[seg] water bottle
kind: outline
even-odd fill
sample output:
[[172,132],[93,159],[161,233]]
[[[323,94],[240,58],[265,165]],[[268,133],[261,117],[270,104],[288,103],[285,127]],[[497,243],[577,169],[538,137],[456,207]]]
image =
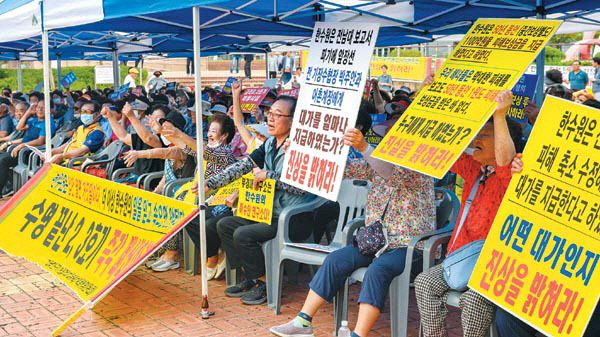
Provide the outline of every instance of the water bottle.
[[348,326],[348,321],[342,321],[341,323],[341,327],[339,328],[337,336],[340,337],[349,337],[351,336],[351,332]]

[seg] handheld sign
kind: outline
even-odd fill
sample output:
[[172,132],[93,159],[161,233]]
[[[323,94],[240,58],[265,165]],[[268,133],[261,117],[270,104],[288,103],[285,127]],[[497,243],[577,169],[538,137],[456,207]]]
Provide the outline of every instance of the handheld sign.
[[469,287],[504,309],[548,336],[582,336],[600,297],[600,274],[596,272],[600,258],[600,170],[600,140],[597,136],[600,129],[600,118],[596,109],[547,95],[523,154],[523,172],[512,177],[469,282]]
[[69,72],[61,81],[62,86],[66,88],[70,87],[72,83],[74,83],[77,79],[77,78],[73,72]]
[[496,96],[500,91],[511,89],[560,25],[562,21],[550,20],[524,20],[478,19],[437,73],[432,84],[422,89],[412,103],[373,152],[374,157],[441,179],[470,143],[491,115],[497,105]]
[[226,203],[226,199],[232,194],[240,189],[241,183],[241,178],[221,188],[211,197],[211,201],[208,206],[225,205]]
[[508,112],[507,111],[507,116],[520,122],[527,122],[527,117],[525,114],[524,109],[526,108],[530,101],[532,101],[534,96],[537,84],[538,76],[531,74],[523,74],[519,80],[515,85],[512,90],[513,94],[513,102]]
[[286,153],[281,180],[286,183],[331,200],[336,200],[340,189],[349,149],[343,142],[343,135],[347,128],[355,125],[356,120],[367,76],[369,63],[378,34],[379,24],[363,23],[358,27],[352,23],[330,23],[316,22],[314,29],[305,74],[305,80],[300,89],[296,110],[290,135],[291,144]]
[[240,101],[241,107],[242,112],[251,112],[255,107],[259,105],[269,92],[271,90],[268,88],[248,88],[243,91],[240,97]]
[[237,79],[233,77],[229,77],[226,81],[226,82],[223,88],[223,91],[227,93],[231,93],[232,91],[232,83],[236,82],[237,80]]
[[299,95],[299,88],[293,88],[295,89],[291,89],[281,90],[278,95],[279,96],[289,96],[293,97],[297,99]]
[[238,205],[237,216],[250,220],[262,223],[271,224],[273,209],[273,205],[275,189],[275,180],[267,179],[259,183],[258,189],[253,189],[253,184],[254,178],[253,174],[248,174],[240,177],[240,183]]

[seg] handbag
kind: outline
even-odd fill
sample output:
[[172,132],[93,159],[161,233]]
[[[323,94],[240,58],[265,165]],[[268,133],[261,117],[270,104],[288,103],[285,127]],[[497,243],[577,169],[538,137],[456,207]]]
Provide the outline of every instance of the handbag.
[[[486,240],[476,240],[465,245],[448,255],[442,263],[443,273],[444,279],[450,288],[457,291],[464,291],[468,289],[467,285],[484,244]],[[483,175],[478,178],[479,182],[474,184],[472,188],[469,196],[465,203],[458,229],[451,244],[451,248],[455,243],[457,238],[462,228],[467,215],[478,188],[484,180]]]
[[356,245],[362,255],[375,255],[375,257],[379,257],[388,247],[388,238],[387,231],[382,222],[387,211],[389,203],[389,198],[388,202],[381,217],[381,219],[369,226],[361,227],[358,231],[355,240]]

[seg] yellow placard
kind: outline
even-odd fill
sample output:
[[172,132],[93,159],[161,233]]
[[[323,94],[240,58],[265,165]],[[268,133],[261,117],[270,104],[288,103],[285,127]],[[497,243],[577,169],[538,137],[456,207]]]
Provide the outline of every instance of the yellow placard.
[[511,89],[531,62],[560,25],[561,21],[545,20],[520,20],[478,19],[437,73],[433,83],[421,90],[413,102],[375,150],[373,156],[441,179],[486,122],[497,105],[495,98],[501,90]]
[[470,287],[548,336],[582,336],[600,296],[600,273],[595,273],[600,257],[600,137],[600,117],[597,110],[547,95],[523,155],[523,171],[513,177],[497,214],[469,283]]
[[240,184],[237,215],[246,219],[264,223],[271,224],[273,209],[273,204],[275,189],[275,180],[267,179],[260,183],[258,189],[254,189],[253,186],[254,176],[251,174],[242,176]]
[[174,234],[197,213],[195,206],[149,192],[102,179],[56,165],[47,165],[0,210],[0,228],[3,234],[0,238],[0,248],[11,254],[21,256],[37,263],[63,281],[85,301],[94,301],[127,274],[149,254],[167,239]]
[[387,72],[393,79],[400,79],[421,81],[429,74],[431,66],[431,58],[427,57],[372,57],[370,65],[370,76],[375,77],[382,75],[382,71],[381,67],[385,64],[388,68]]
[[241,178],[240,178],[229,184],[228,185],[221,188],[212,196],[212,201],[208,204],[211,206],[221,205],[225,205],[227,197],[228,197],[233,193],[239,190],[239,189],[241,185]]

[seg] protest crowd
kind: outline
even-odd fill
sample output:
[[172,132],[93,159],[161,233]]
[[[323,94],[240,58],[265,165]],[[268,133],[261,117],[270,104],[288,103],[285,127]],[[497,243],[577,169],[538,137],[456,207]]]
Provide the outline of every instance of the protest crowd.
[[[37,91],[19,92],[4,87],[0,101],[0,196],[8,201],[46,161],[102,178],[171,197],[178,196],[177,190],[183,183],[192,182],[189,192],[197,196],[201,190],[209,196],[252,173],[250,187],[257,189],[267,180],[275,181],[271,223],[256,222],[237,215],[238,200],[244,198],[237,190],[227,195],[220,204],[207,204],[205,211],[207,280],[221,279],[237,273],[225,291],[226,296],[240,298],[240,305],[262,305],[286,289],[267,278],[271,262],[267,260],[262,244],[279,236],[279,218],[285,216],[287,209],[315,200],[316,195],[283,181],[284,158],[291,152],[293,118],[302,113],[300,120],[316,118],[295,107],[306,76],[290,53],[271,53],[267,73],[276,85],[263,91],[244,85],[251,77],[251,55],[231,54],[230,74],[237,80],[199,88],[192,88],[169,82],[158,69],[153,72],[146,86],[135,85],[139,70],[130,68],[123,88],[98,89],[69,87],[51,92],[50,98]],[[513,102],[513,92],[504,89],[495,96],[493,113],[443,179],[438,179],[372,156],[378,144],[401,118],[420,92],[432,84],[434,77],[428,74],[414,90],[407,86],[395,86],[386,64],[381,66],[382,75],[371,77],[359,107],[357,121],[350,121],[343,131],[343,144],[350,147],[343,177],[354,188],[362,189],[366,197],[363,214],[346,215],[342,200],[345,190],[342,186],[340,200],[320,203],[317,207],[294,215],[286,225],[286,239],[294,243],[307,243],[327,246],[336,240],[338,232],[344,235],[343,244],[328,252],[314,272],[301,311],[290,322],[270,328],[272,334],[285,337],[313,337],[312,321],[325,303],[344,305],[339,299],[355,271],[366,267],[360,281],[359,314],[347,336],[367,337],[386,305],[390,287],[405,270],[415,292],[420,318],[420,334],[427,337],[447,336],[446,316],[449,298],[456,291],[444,275],[443,258],[462,252],[474,242],[485,241],[512,177],[533,163],[522,160],[522,154],[541,109],[531,100],[524,108],[525,120],[517,121],[506,116]],[[539,332],[471,288],[458,292],[456,306],[460,307],[463,337],[482,337],[491,333],[503,337],[533,337]],[[545,72],[544,95],[557,97],[600,110],[600,58],[594,58],[595,77],[591,78],[574,61],[567,77],[556,69]],[[181,233],[168,240],[143,266],[155,272],[175,272],[181,268],[185,231],[195,247],[200,247],[199,219],[197,215]],[[424,243],[413,244],[413,239],[433,232],[445,235],[445,241],[434,248],[434,264],[424,268]],[[600,308],[596,309],[584,336],[600,336]],[[385,233],[385,246],[369,247],[381,227]],[[48,137],[52,139],[52,158],[45,158],[43,147]],[[197,167],[204,162],[204,184],[197,182]],[[203,137],[204,149],[197,149],[196,137]],[[50,121],[45,120],[44,107],[51,107]],[[195,101],[195,90],[201,90],[202,102]],[[243,77],[238,75],[242,59],[245,63]],[[49,122],[51,127],[48,135],[44,124]],[[458,206],[447,200],[460,200]]]

